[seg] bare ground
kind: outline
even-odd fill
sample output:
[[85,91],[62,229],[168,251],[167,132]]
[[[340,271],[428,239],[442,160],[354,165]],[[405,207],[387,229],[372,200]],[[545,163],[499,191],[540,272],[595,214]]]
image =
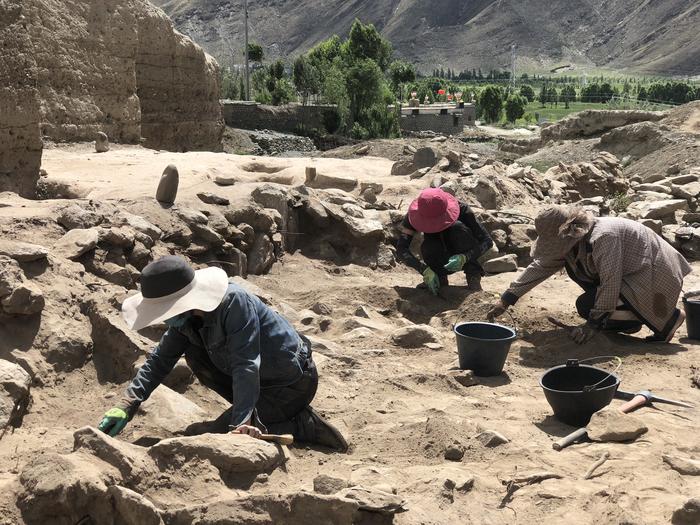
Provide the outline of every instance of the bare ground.
[[[550,444],[573,429],[555,420],[537,382],[547,368],[571,359],[613,354],[622,357],[622,387],[632,391],[647,389],[700,406],[700,390],[691,386],[692,365],[698,363],[698,344],[685,338],[685,327],[671,345],[647,344],[640,337],[600,336],[580,348],[546,321],[547,314],[575,323],[574,301],[579,289],[564,274],[553,277],[520,302],[506,322],[520,331],[501,376],[479,379],[475,386],[464,387],[448,375],[457,358],[452,324],[457,321],[483,319],[486,309],[516,274],[504,274],[484,279],[485,292],[468,295],[462,279],[456,275],[442,297],[434,298],[415,288],[421,276],[401,266],[386,272],[353,265],[337,266],[295,254],[286,254],[267,276],[249,277],[291,318],[321,300],[333,308],[330,325],[324,332],[315,320],[307,325],[296,322],[300,331],[328,342],[314,349],[322,380],[314,405],[347,434],[352,447],[347,455],[305,448],[292,448],[292,461],[249,489],[250,493],[311,489],[315,476],[326,474],[395,491],[407,501],[408,511],[394,518],[397,524],[490,523],[668,523],[672,512],[689,498],[700,494],[700,479],[673,471],[661,460],[664,454],[700,459],[697,412],[661,405],[638,412],[650,431],[632,444],[583,443],[555,453]],[[306,159],[259,159],[221,154],[173,154],[119,146],[107,156],[97,156],[78,146],[46,151],[44,165],[50,175],[74,180],[93,188],[89,198],[128,202],[152,194],[163,166],[174,161],[180,169],[183,202],[202,189],[233,197],[246,193],[260,181],[245,167],[259,161],[279,168],[301,182]],[[0,522],[4,525],[22,520],[13,503],[19,490],[18,475],[29,460],[50,451],[69,453],[73,447],[73,432],[84,425],[95,425],[127,384],[100,381],[93,360],[70,373],[46,372],[43,383],[32,386],[32,403],[21,426],[0,439]],[[162,506],[212,501],[231,495],[230,491],[182,472],[147,495]],[[23,240],[38,242],[56,235],[38,219],[51,216],[52,202],[19,201],[4,194],[0,211],[1,224],[34,223],[35,229],[13,230]],[[317,159],[318,169],[336,170],[391,184],[390,162],[376,157],[357,160]],[[409,322],[429,324],[438,330],[443,349],[405,349],[392,344],[391,333]],[[85,279],[72,292],[70,267],[53,281],[46,314],[72,316]],[[215,418],[225,407],[216,396],[196,383],[184,390],[184,395]],[[562,477],[522,488],[507,502],[504,482],[517,475],[549,471]],[[498,430],[510,442],[491,449],[483,446],[475,437],[483,430]],[[134,419],[120,439],[132,442],[148,434],[146,417]],[[611,458],[591,480],[582,480],[585,470],[607,450]],[[235,174],[241,183],[227,188],[216,188],[210,179],[218,174]],[[19,343],[13,336],[31,328],[18,326],[1,329],[9,351]],[[466,450],[461,461],[445,460],[445,449],[454,444]],[[408,188],[388,192],[393,200],[405,199]],[[685,290],[700,287],[698,275],[689,276]],[[370,319],[354,316],[358,306],[368,307]],[[473,478],[472,489],[457,490],[452,486],[465,482]],[[371,331],[363,338],[351,330],[362,325]]]

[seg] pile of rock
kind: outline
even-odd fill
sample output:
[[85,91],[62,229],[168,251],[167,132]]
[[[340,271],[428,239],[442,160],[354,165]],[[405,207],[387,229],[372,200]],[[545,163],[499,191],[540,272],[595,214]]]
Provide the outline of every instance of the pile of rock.
[[[264,484],[271,473],[286,462],[288,454],[282,447],[243,435],[211,434],[165,439],[147,449],[114,439],[91,427],[86,427],[74,432],[74,453],[64,454],[49,453],[38,457],[25,466],[20,476],[22,491],[18,499],[18,505],[27,523],[44,523],[48,521],[75,523],[88,519],[95,523],[163,524],[218,523],[222,515],[230,522],[283,522],[293,525],[306,524],[311,514],[317,522],[344,524],[366,522],[379,523],[406,509],[402,498],[378,489],[359,486],[325,488],[330,484],[318,484],[317,492],[297,491],[282,493],[264,491]],[[173,506],[156,491],[150,490],[155,483],[162,485],[186,485],[190,493],[199,495],[183,505]],[[252,487],[246,494],[227,487]]]
[[574,202],[584,198],[606,195],[625,194],[629,188],[629,183],[622,173],[623,168],[618,158],[607,152],[602,152],[591,162],[580,162],[572,164],[561,163],[549,169],[544,175],[546,179],[557,182],[553,185],[560,191],[556,196],[560,201],[569,202]]
[[[359,198],[348,192],[337,188],[318,189],[303,187],[302,225],[303,232],[309,232],[300,240],[310,255],[342,263],[353,263],[386,269],[395,265],[393,249],[384,243],[386,238],[385,224],[392,223],[388,211],[380,211],[374,208],[378,196],[383,190],[382,184],[361,184],[358,191],[362,194]],[[314,237],[306,237],[312,233]]]
[[45,305],[45,301],[41,290],[35,283],[28,279],[20,266],[18,262],[31,262],[46,258],[48,252],[43,247],[17,241],[3,240],[0,243],[0,313],[10,315],[33,315],[42,311]]
[[259,149],[259,153],[252,153],[256,154],[274,156],[284,154],[291,157],[294,152],[302,154],[312,153],[317,151],[313,141],[307,137],[277,132],[269,130],[260,130],[256,131],[244,131]]
[[19,426],[23,415],[30,401],[30,390],[31,380],[30,376],[23,368],[18,365],[5,360],[0,359],[0,432],[9,425]]

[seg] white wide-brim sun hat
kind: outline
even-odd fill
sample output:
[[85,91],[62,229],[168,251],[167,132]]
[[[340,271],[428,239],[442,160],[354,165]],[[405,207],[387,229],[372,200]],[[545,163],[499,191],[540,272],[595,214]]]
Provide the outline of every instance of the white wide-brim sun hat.
[[122,315],[129,328],[137,330],[162,322],[190,310],[213,311],[223,300],[229,284],[226,272],[220,268],[214,267],[193,271],[184,259],[170,255],[150,264],[143,271],[141,281],[141,291],[126,299],[122,306]]

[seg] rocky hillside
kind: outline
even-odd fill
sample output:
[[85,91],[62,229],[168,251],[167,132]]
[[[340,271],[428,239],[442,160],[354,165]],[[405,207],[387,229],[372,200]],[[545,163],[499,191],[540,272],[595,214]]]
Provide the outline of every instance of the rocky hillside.
[[[431,2],[415,0],[395,0],[376,2],[357,0],[263,0],[249,3],[251,37],[263,45],[270,56],[297,55],[332,34],[344,35],[355,18],[374,23],[393,43],[398,55],[417,63],[422,70],[429,71],[436,67],[457,69],[474,68],[507,68],[510,63],[510,47],[514,42],[518,47],[518,69],[540,71],[571,63],[578,68],[620,68],[641,73],[692,75],[700,73],[700,44],[694,32],[700,21],[700,4],[686,0],[651,1],[623,0],[611,3],[600,0],[566,1],[562,0],[521,2],[517,0],[438,0]],[[173,18],[177,27],[225,64],[240,62],[243,47],[242,0],[153,0]]]
[[106,132],[112,141],[134,143],[143,140],[145,146],[160,149],[183,150],[220,149],[223,124],[219,96],[218,64],[188,38],[174,30],[171,22],[161,10],[144,0],[97,1],[88,3],[75,0],[25,0],[0,2],[0,175],[0,190],[16,190],[25,195],[31,195],[38,176],[42,137],[54,141],[94,140],[98,131]]

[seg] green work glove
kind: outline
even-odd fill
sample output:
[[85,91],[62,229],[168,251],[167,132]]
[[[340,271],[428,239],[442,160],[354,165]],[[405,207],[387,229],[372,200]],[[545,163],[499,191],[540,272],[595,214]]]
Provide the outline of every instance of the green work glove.
[[433,295],[437,295],[440,287],[440,282],[438,276],[432,269],[428,268],[423,272],[424,282],[428,288],[433,294]]
[[462,254],[458,254],[452,256],[444,267],[447,271],[451,272],[455,272],[459,271],[463,268],[467,261],[467,256]]
[[99,430],[113,437],[120,433],[124,428],[128,421],[128,415],[122,408],[114,407],[105,413],[103,418],[98,427]]

